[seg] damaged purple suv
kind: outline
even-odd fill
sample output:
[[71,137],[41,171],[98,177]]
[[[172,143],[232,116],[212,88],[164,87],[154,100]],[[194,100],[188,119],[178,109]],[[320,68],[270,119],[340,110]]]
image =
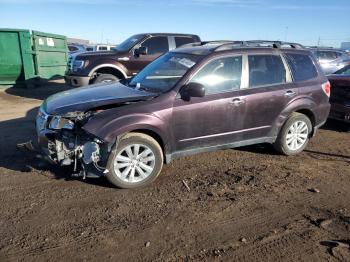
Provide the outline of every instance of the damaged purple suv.
[[271,143],[280,152],[286,155],[293,155],[301,152],[319,127],[325,123],[330,109],[329,99],[330,91],[329,83],[311,53],[298,44],[262,41],[249,41],[247,42],[205,42],[190,44],[185,47],[168,52],[147,66],[135,77],[115,83],[89,86],[56,94],[45,100],[40,108],[36,121],[39,143],[44,151],[53,162],[62,165],[72,165],[77,173],[83,176],[106,176],[109,181],[119,188],[133,188],[149,184],[157,178],[161,171],[163,163],[168,163],[176,157],[215,150],[230,148],[260,143]]

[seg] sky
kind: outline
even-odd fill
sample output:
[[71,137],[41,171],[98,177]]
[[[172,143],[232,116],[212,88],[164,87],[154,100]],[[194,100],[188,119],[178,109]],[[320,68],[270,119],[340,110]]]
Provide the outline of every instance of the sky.
[[69,37],[86,39],[96,43],[110,43],[117,44],[133,34],[148,32],[190,33],[197,34],[204,40],[255,40],[259,39],[297,42],[307,45],[314,45],[318,44],[339,47],[341,41],[350,41],[350,0],[338,0],[334,1],[326,0],[287,0],[283,1],[273,0],[99,0],[0,0],[0,28],[21,28],[65,35]]

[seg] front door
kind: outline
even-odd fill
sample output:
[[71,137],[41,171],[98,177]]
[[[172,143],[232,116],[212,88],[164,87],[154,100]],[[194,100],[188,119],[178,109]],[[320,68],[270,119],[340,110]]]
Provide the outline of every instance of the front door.
[[134,74],[138,73],[141,70],[147,65],[163,54],[168,52],[169,50],[169,44],[168,37],[166,36],[155,36],[145,40],[142,44],[137,46],[136,48],[141,47],[139,46],[147,47],[148,51],[146,55],[137,55],[133,54],[132,53],[131,58],[129,63],[131,67],[130,68],[131,72]]
[[194,148],[214,146],[222,144],[226,144],[235,141],[243,124],[240,117],[241,113],[240,100],[239,102],[242,71],[242,56],[234,56],[230,57],[216,58],[211,60],[194,75],[190,82],[195,82],[203,84],[206,89],[206,96],[199,98],[191,98],[190,101],[185,101],[179,97],[175,100],[173,108],[173,118],[172,125],[174,138],[176,142],[176,151],[180,151]]

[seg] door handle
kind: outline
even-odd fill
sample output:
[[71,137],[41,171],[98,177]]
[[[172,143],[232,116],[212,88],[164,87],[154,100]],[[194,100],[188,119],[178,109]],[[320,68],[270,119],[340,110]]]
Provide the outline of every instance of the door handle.
[[234,98],[233,100],[229,102],[229,103],[233,105],[238,106],[245,103],[245,99],[241,98]]
[[283,95],[286,97],[293,97],[297,95],[297,93],[291,90],[287,90],[289,91],[285,91],[287,92]]

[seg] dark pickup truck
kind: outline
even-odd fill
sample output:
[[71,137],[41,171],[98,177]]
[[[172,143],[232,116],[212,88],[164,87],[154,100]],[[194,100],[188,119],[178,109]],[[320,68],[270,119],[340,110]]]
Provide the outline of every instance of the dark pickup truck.
[[68,70],[65,77],[66,83],[75,87],[83,86],[91,84],[115,81],[131,77],[136,74],[148,64],[163,54],[180,46],[191,43],[201,41],[197,35],[185,34],[159,33],[146,33],[142,34],[134,35],[127,39],[119,45],[112,51],[91,52],[79,53],[70,57],[68,65]]

